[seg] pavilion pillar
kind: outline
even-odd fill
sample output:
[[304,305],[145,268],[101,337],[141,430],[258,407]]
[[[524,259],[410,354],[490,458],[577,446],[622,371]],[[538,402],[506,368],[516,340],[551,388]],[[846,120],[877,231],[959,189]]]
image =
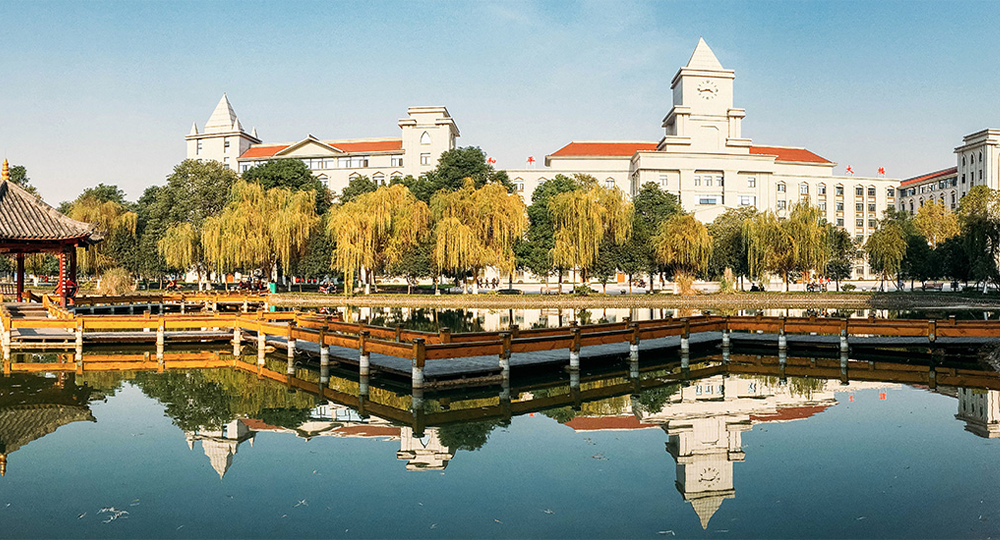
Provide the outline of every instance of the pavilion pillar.
[[66,259],[67,257],[65,252],[58,252],[59,270],[59,279],[57,283],[59,287],[60,307],[65,308],[67,303],[67,291],[68,287],[67,284]]
[[74,299],[75,295],[78,290],[77,273],[77,251],[75,247],[72,247],[68,253],[69,264],[68,267],[68,279],[73,291],[72,294],[68,295],[68,300],[70,304],[75,304]]
[[24,302],[24,282],[25,276],[24,274],[25,270],[24,266],[25,253],[16,253],[16,302]]

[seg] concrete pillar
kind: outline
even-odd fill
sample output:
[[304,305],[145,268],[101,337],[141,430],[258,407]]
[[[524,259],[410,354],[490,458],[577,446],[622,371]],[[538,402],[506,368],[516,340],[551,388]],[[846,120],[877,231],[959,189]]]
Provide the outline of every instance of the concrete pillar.
[[180,302],[180,312],[182,315],[186,313],[186,304],[184,300],[182,299]]
[[0,336],[0,340],[2,340],[3,360],[5,362],[10,361],[11,351],[11,345],[12,319],[7,317],[2,317],[2,336]]
[[286,340],[287,346],[287,354],[289,359],[294,359],[296,351],[296,339],[294,338],[295,322],[289,320],[288,333]]
[[787,363],[787,349],[779,349],[778,354],[779,366],[783,371]]
[[[422,338],[415,338],[413,342],[412,380],[412,387],[414,390],[414,403],[416,400],[416,390],[423,388],[424,380],[425,354],[426,356],[425,345],[425,340]],[[422,391],[421,392],[421,404],[422,402]]]
[[237,358],[240,354],[241,338],[241,334],[238,322],[234,322],[233,329],[233,337],[232,341],[233,349],[233,356]]
[[288,356],[287,361],[287,365],[286,372],[289,377],[293,376],[295,373],[294,356]]
[[726,348],[730,347],[731,342],[730,331],[728,328],[722,331],[722,348]]
[[848,371],[848,352],[842,348],[840,355],[841,380],[841,384],[845,385],[849,384]]
[[[570,348],[569,369],[573,372],[578,372],[580,367],[580,335],[581,331],[580,328],[575,327],[571,329],[573,340]],[[578,380],[578,373],[577,378]]]
[[689,351],[682,349],[681,352],[681,370],[689,370],[690,358]]
[[573,402],[572,408],[577,411],[581,409],[582,405],[580,383],[580,374],[578,370],[570,372],[570,391]]
[[690,325],[689,321],[686,317],[683,321],[683,330],[681,335],[680,344],[680,348],[681,354],[686,356],[690,350],[690,342],[689,344],[690,331],[689,327]]
[[319,346],[321,381],[325,383],[329,381],[329,350],[325,343],[325,331],[320,330],[318,341]]
[[359,334],[359,375],[364,376],[368,376],[370,373],[370,355],[367,349],[366,342],[370,334],[370,332],[366,330],[362,330]]
[[842,355],[846,355],[849,351],[849,346],[847,332],[846,328],[842,328],[840,335],[840,351]]
[[511,334],[508,332],[502,332],[500,335],[502,344],[502,348],[498,358],[498,362],[501,372],[502,384],[508,386],[509,391],[510,369],[511,343]]
[[782,323],[782,327],[779,328],[778,343],[778,348],[779,352],[787,352],[787,337],[785,333],[785,330]]
[[936,370],[934,366],[931,366],[928,373],[928,388],[932,390],[936,389],[937,385],[936,376]]
[[257,340],[257,344],[258,366],[263,366],[265,363],[265,357],[266,337],[265,333],[263,329],[263,323],[258,323]]
[[928,340],[932,343],[936,341],[936,326],[937,328],[936,320],[928,320]]
[[[163,315],[161,314],[158,319],[156,342],[156,353],[158,362],[162,364],[164,357],[165,335],[165,324]],[[82,345],[82,332],[78,336],[78,342]],[[83,331],[82,330],[82,324],[78,326],[78,331]]]

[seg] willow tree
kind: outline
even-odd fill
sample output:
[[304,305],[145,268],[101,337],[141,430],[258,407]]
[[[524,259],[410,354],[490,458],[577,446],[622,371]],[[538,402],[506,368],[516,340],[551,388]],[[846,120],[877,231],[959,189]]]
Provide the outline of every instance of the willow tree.
[[589,188],[560,193],[550,198],[549,205],[554,221],[554,247],[552,251],[553,264],[557,267],[581,269],[584,284],[587,272],[596,261],[601,244],[606,238],[619,246],[628,240],[632,231],[633,206],[626,198],[623,192],[616,187],[606,188],[594,183]]
[[[515,270],[516,258],[513,248],[518,239],[522,237],[528,225],[527,210],[521,197],[515,193],[510,193],[504,185],[498,182],[488,182],[477,190],[472,180],[467,180],[461,189],[452,192],[440,191],[431,198],[431,209],[435,218],[433,259],[438,272],[464,273],[471,270],[473,278],[478,278],[485,268],[493,267],[502,275],[511,276]],[[473,292],[479,292],[477,283]]]
[[707,269],[713,246],[707,227],[691,215],[682,214],[673,216],[661,224],[657,234],[654,238],[656,256],[658,261],[671,267],[674,272],[673,280],[681,286],[681,293],[691,293],[690,284],[694,275]]
[[788,219],[781,224],[791,242],[794,268],[802,273],[807,280],[813,272],[822,272],[830,258],[830,245],[827,237],[828,229],[822,212],[818,207],[811,205],[807,202],[801,202],[795,206]]
[[285,268],[294,259],[302,255],[311,233],[319,221],[316,211],[314,190],[296,191],[280,187],[267,189],[260,183],[240,180],[233,185],[230,192],[230,201],[220,214],[206,219],[201,232],[201,242],[206,260],[216,272],[226,273],[238,270],[260,270],[267,276],[276,268]]
[[907,247],[904,231],[896,222],[891,221],[882,224],[880,228],[871,234],[863,247],[867,253],[870,267],[881,275],[881,289],[884,290],[886,277],[890,275],[894,276],[899,272],[901,263],[905,255]]
[[926,239],[929,246],[933,249],[946,240],[959,234],[960,228],[957,215],[946,208],[943,202],[929,201],[920,207],[913,219],[913,223],[916,228]]
[[[137,222],[137,214],[127,210],[121,203],[114,201],[103,201],[92,195],[85,195],[72,203],[68,214],[70,218],[92,224],[107,237],[117,234],[125,234],[131,237],[135,237]],[[115,266],[120,262],[107,254],[103,242],[84,248],[78,248],[79,261],[84,270],[99,271]]]
[[198,275],[199,288],[201,285],[201,279],[203,268],[200,263],[202,259],[202,252],[199,231],[190,223],[181,223],[168,228],[163,236],[157,243],[157,250],[164,259],[168,266],[179,269],[183,271],[194,268]]
[[345,292],[352,293],[355,276],[360,276],[365,285],[365,293],[369,294],[373,270],[399,260],[408,249],[416,245],[429,231],[430,213],[426,204],[416,199],[403,184],[380,187],[373,192],[363,194],[351,201],[331,209],[326,229],[336,245],[333,252],[331,266],[343,272],[345,276]]
[[743,225],[743,236],[746,244],[747,264],[748,275],[752,281],[761,281],[771,273],[781,273],[783,269],[789,268],[794,258],[792,242],[787,232],[782,226],[776,215],[771,211],[766,211],[755,215],[746,220]]

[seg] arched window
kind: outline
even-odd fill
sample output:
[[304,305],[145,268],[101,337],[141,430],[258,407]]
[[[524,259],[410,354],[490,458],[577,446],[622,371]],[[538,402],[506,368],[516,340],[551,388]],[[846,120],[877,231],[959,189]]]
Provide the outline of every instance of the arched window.
[[979,153],[979,162],[981,163],[983,159],[983,154],[981,150]]
[[800,195],[808,195],[809,193],[809,187],[807,183],[801,183],[799,187],[800,189]]
[[966,164],[966,158],[963,154],[962,161],[962,165],[965,166]]
[[523,192],[524,190],[524,181],[522,178],[518,177],[513,180],[513,183],[517,192]]
[[822,196],[826,195],[826,186],[824,183],[820,183],[817,188],[817,191],[818,195]]
[[786,185],[783,183],[778,183],[777,186],[777,192],[782,193],[786,192]]
[[614,187],[615,185],[615,180],[610,177],[605,180],[605,187],[610,189]]
[[426,130],[421,136],[420,139],[420,144],[424,145],[428,145],[431,144],[431,139],[429,134]]
[[382,172],[377,172],[373,175],[372,179],[377,186],[381,186],[385,185],[385,176]]
[[402,173],[398,171],[395,171],[390,174],[390,180],[392,181],[401,180],[403,177]]

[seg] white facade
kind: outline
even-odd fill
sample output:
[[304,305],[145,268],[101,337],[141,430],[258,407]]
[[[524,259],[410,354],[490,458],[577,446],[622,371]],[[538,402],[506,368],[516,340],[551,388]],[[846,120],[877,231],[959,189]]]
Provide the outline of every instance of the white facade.
[[[546,169],[523,169],[506,171],[527,198],[539,184],[558,175],[589,174],[606,186],[615,186],[633,196],[649,181],[678,196],[685,209],[704,222],[710,222],[728,208],[749,207],[774,211],[779,217],[787,217],[797,202],[807,201],[823,210],[829,222],[846,230],[860,243],[877,228],[877,221],[887,207],[895,206],[898,180],[880,177],[834,176],[835,163],[802,148],[752,145],[752,140],[743,136],[741,123],[747,112],[733,106],[735,71],[724,69],[706,43],[701,39],[688,63],[677,72],[672,82],[673,106],[662,121],[665,136],[659,141],[574,141],[545,158]],[[865,277],[870,273],[859,263],[854,277]]]
[[264,144],[257,136],[255,127],[249,135],[243,129],[225,93],[201,133],[195,124],[187,138],[187,159],[214,160],[241,173],[254,166],[278,159],[300,159],[336,194],[344,189],[353,177],[365,176],[381,185],[387,184],[393,178],[400,178],[410,175],[416,177],[433,169],[442,153],[455,147],[455,139],[461,135],[457,126],[445,107],[411,107],[407,109],[408,117],[398,121],[401,136],[393,138],[321,140],[311,135],[295,142]]
[[936,201],[953,210],[957,209],[958,201],[968,193],[971,188],[977,185],[984,185],[992,189],[1000,189],[1000,129],[987,129],[964,136],[962,144],[954,149],[957,166],[901,181],[899,192],[899,209],[915,214],[917,209],[927,202]]

